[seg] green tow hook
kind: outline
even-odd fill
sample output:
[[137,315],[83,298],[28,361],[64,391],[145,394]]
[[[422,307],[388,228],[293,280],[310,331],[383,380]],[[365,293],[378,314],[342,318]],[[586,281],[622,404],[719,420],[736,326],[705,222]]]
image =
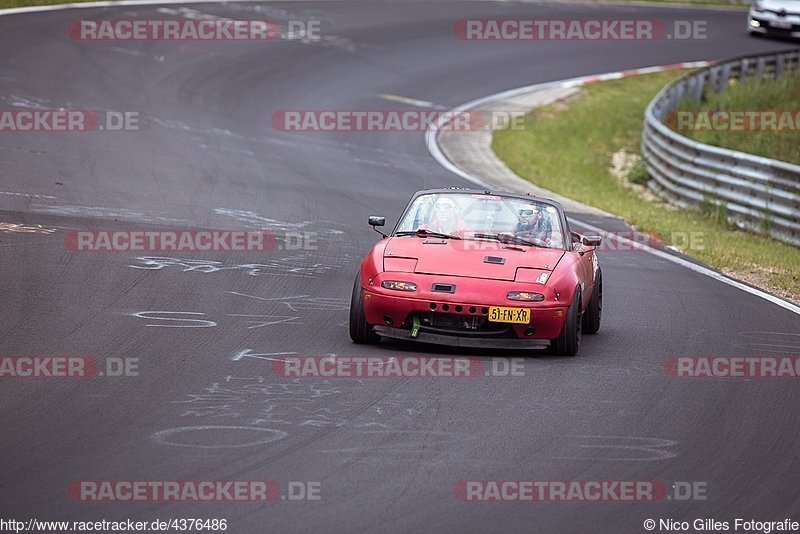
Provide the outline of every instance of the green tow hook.
[[420,321],[418,316],[414,314],[412,321],[412,328],[409,337],[414,338],[418,337],[420,326]]

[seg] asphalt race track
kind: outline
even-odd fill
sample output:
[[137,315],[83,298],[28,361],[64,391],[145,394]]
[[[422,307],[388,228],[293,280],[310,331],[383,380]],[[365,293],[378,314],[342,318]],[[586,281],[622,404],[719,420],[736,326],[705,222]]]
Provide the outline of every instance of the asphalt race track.
[[[143,119],[139,132],[0,132],[0,258],[2,289],[0,353],[4,355],[85,355],[95,358],[138,358],[138,376],[79,379],[4,379],[0,385],[0,518],[60,520],[226,518],[229,532],[463,532],[612,533],[643,532],[646,518],[799,520],[800,493],[797,489],[800,391],[795,380],[695,380],[670,378],[663,369],[667,357],[685,355],[800,355],[800,317],[791,311],[647,253],[601,252],[605,286],[604,324],[599,335],[586,337],[576,359],[534,355],[524,361],[523,376],[488,376],[477,379],[290,380],[274,376],[269,365],[276,355],[457,355],[454,350],[394,343],[370,347],[352,345],[347,334],[348,304],[357,265],[378,236],[366,225],[367,215],[385,215],[392,225],[412,192],[424,187],[469,186],[433,161],[419,132],[279,132],[270,125],[271,114],[284,109],[414,109],[378,95],[401,95],[447,108],[504,89],[582,75],[788,48],[791,44],[747,37],[743,12],[632,6],[499,2],[302,2],[298,1],[98,8],[0,16],[0,109],[67,108],[140,112]],[[311,42],[93,42],[71,40],[65,30],[71,19],[193,17],[199,13],[225,17],[322,20],[323,40]],[[531,18],[707,19],[710,37],[703,41],[622,41],[468,42],[453,37],[453,22],[466,18]],[[264,229],[313,237],[315,245],[263,253],[155,254],[68,251],[63,238],[70,230],[159,229]],[[265,503],[76,502],[66,495],[70,480],[275,480],[284,492],[291,481],[319,482],[322,499]],[[702,482],[708,500],[644,502],[485,503],[459,501],[453,487],[461,480],[645,480]],[[515,352],[466,352],[500,368]],[[594,218],[592,223],[608,229],[619,222]]]

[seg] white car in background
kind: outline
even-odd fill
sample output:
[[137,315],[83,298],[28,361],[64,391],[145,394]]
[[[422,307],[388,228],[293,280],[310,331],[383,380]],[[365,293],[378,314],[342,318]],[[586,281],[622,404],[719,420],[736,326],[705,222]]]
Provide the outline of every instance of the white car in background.
[[748,30],[751,35],[758,34],[789,38],[800,38],[800,0],[755,0],[751,6],[748,15]]

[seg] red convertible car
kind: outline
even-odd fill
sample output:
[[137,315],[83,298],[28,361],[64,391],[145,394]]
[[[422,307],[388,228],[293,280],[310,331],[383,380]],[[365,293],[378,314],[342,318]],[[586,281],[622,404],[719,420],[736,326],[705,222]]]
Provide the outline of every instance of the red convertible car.
[[538,349],[550,348],[558,355],[575,355],[579,349],[582,333],[593,334],[599,330],[602,310],[602,276],[595,250],[602,238],[571,232],[562,207],[553,201],[528,195],[452,188],[420,191],[413,196],[390,236],[377,229],[385,225],[385,217],[370,216],[369,223],[383,237],[363,260],[353,288],[349,326],[351,339],[357,343],[376,343],[383,337],[463,347]]

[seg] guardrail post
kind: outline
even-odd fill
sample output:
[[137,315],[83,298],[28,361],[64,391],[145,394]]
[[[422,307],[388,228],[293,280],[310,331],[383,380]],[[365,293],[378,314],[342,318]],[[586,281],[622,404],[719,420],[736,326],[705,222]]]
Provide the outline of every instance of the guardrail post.
[[756,74],[759,76],[763,75],[765,66],[765,61],[763,57],[759,56],[757,59],[756,70]]
[[718,79],[719,81],[719,69],[716,67],[711,67],[708,71],[708,83],[710,84],[711,88],[715,93],[719,91]]
[[725,90],[728,86],[731,75],[731,63],[727,63],[722,66],[721,73],[721,79],[719,83],[719,91]]
[[702,100],[704,85],[704,77],[694,77],[689,79],[690,83],[689,84],[688,97],[698,102]]

